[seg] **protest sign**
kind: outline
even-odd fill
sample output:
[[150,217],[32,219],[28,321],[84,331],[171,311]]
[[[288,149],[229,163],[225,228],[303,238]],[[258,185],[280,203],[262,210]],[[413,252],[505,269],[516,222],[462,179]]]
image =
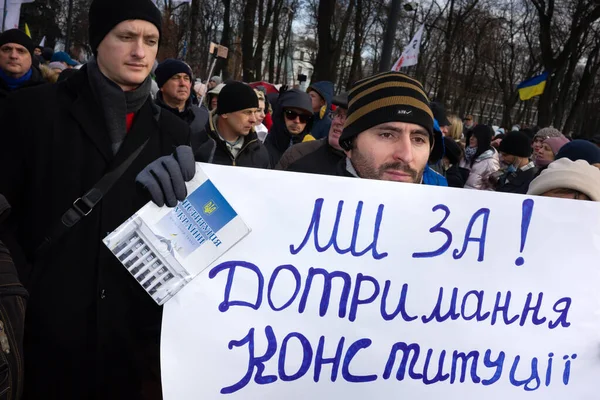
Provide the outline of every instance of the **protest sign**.
[[165,400],[208,399],[509,399],[596,399],[600,383],[600,206],[596,203],[356,179],[309,175],[202,164],[202,168],[253,231],[210,266],[165,305],[161,346],[161,370]]

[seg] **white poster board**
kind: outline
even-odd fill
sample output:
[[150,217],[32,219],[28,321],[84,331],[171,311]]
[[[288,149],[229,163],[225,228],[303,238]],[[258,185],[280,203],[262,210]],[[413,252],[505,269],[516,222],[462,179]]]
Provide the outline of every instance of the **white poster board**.
[[598,399],[600,378],[600,205],[596,203],[385,182],[207,165],[201,167],[253,231],[202,273],[165,305],[161,348],[163,387],[165,400],[210,399],[496,399]]

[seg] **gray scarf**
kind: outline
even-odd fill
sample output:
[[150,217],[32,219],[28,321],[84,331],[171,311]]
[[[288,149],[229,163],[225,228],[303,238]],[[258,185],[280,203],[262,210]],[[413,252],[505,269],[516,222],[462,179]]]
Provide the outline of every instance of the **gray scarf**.
[[93,94],[100,104],[103,112],[112,146],[113,154],[116,154],[121,146],[127,134],[126,125],[126,115],[130,113],[135,113],[139,111],[150,95],[151,87],[151,78],[147,77],[145,81],[137,88],[131,91],[124,92],[118,85],[103,75],[99,68],[94,56],[87,64],[88,78]]

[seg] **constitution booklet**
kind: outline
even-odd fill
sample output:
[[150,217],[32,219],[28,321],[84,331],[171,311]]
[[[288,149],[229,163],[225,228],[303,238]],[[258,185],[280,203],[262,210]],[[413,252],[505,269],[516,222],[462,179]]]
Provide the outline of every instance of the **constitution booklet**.
[[151,202],[147,204],[106,237],[103,242],[158,304],[162,305],[195,277],[249,233],[249,228],[202,170],[200,164],[196,163],[196,173],[193,179],[187,183],[188,197],[174,208],[160,207]]

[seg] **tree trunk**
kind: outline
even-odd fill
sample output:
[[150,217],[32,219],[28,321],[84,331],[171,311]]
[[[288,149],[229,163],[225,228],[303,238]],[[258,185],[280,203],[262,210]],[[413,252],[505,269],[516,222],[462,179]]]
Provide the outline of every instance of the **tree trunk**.
[[579,115],[584,106],[587,102],[594,82],[594,78],[598,76],[598,72],[600,69],[600,59],[599,55],[600,49],[600,39],[594,48],[588,56],[585,68],[579,86],[577,94],[563,128],[563,132],[567,134],[574,128],[575,124],[576,116]]
[[317,28],[318,50],[314,69],[311,81],[314,82],[325,80],[332,80],[332,65],[335,65],[337,60],[333,59],[333,53],[335,45],[333,38],[331,36],[331,25],[335,8],[336,0],[321,0],[318,7]]
[[191,6],[190,15],[190,38],[188,46],[188,51],[186,59],[194,69],[194,73],[197,77],[200,71],[198,69],[199,65],[198,60],[199,62],[201,56],[200,51],[198,44],[198,36],[200,13],[200,1],[197,0],[192,2]]
[[346,87],[348,91],[354,83],[362,78],[362,49],[364,42],[363,13],[363,0],[356,0],[356,9],[354,25],[354,44],[352,62]]
[[340,60],[343,47],[344,47],[344,41],[346,37],[350,20],[353,13],[356,0],[350,0],[349,4],[342,22],[337,40],[336,39],[333,54],[333,58],[334,62],[329,65],[330,71],[329,70],[330,77],[329,81],[335,82],[337,75],[338,70],[337,65],[337,61]]
[[442,57],[440,83],[436,98],[440,102],[444,103],[446,99],[448,82],[451,80],[450,73],[451,73],[452,49],[454,45],[452,32],[453,28],[454,10],[455,0],[450,0],[450,6],[445,34],[445,45]]
[[269,80],[273,83],[275,83],[275,70],[276,48],[277,42],[279,34],[279,29],[280,15],[282,7],[283,1],[277,1],[275,6],[272,31],[269,49],[269,55],[268,70]]
[[258,82],[263,79],[262,74],[263,68],[262,68],[264,48],[265,40],[266,40],[267,30],[270,24],[273,13],[273,0],[267,0],[267,7],[265,15],[263,21],[262,16],[262,12],[264,5],[264,0],[260,0],[260,4],[259,13],[260,14],[259,21],[258,33],[255,52],[253,57],[254,61],[255,74],[255,78]]
[[255,18],[257,6],[257,0],[246,0],[244,11],[243,26],[241,42],[242,54],[242,60],[243,80],[246,82],[250,82],[254,81],[255,66],[254,63],[254,36]]

